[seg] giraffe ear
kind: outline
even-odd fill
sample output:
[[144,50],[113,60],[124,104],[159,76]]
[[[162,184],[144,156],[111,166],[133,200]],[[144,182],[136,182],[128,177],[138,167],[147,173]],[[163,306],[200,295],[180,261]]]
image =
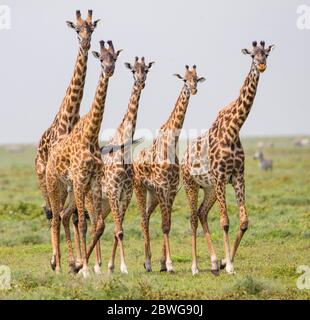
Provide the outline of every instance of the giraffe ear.
[[66,21],[66,23],[69,28],[76,29],[76,25],[72,22],[70,21]]
[[94,51],[92,51],[93,56],[98,59],[99,59],[100,55],[98,52]]
[[180,79],[184,81],[184,78],[179,74],[175,74],[173,75]]
[[207,79],[203,78],[205,77],[201,77],[197,79],[197,82],[203,82]]
[[131,64],[127,62],[125,63],[124,63],[126,67],[130,70],[133,70],[133,68]]
[[149,70],[151,68],[154,63],[155,65],[155,62],[153,61],[149,63],[147,67],[148,67]]
[[120,56],[118,55],[124,50],[122,49],[118,50],[116,53],[116,57]]
[[95,29],[101,20],[99,18],[97,21],[96,19],[93,23],[93,28]]
[[244,48],[246,49],[242,49],[242,53],[246,55],[247,54],[251,54],[251,53],[248,49]]
[[273,45],[270,45],[265,51],[268,55],[275,47],[274,43]]

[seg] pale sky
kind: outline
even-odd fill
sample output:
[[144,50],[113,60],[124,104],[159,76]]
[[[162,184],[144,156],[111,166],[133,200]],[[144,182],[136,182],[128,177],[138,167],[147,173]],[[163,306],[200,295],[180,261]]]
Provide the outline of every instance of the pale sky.
[[[309,0],[296,1],[264,0],[257,1],[239,0],[230,1],[182,0],[77,1],[1,0],[0,5],[8,5],[11,10],[11,30],[0,30],[1,49],[0,54],[0,143],[37,143],[44,130],[51,124],[58,110],[73,72],[78,46],[76,34],[65,25],[66,20],[75,21],[75,10],[80,9],[84,17],[88,9],[93,9],[93,19],[103,19],[93,34],[91,50],[98,51],[99,41],[112,39],[116,48],[124,48],[117,62],[115,73],[110,82],[102,129],[116,128],[125,113],[133,82],[132,75],[124,66],[125,61],[133,62],[135,56],[145,56],[147,61],[157,61],[149,73],[145,89],[142,94],[138,116],[137,129],[146,128],[155,131],[169,116],[183,83],[171,74],[184,72],[184,66],[196,64],[199,75],[206,77],[206,82],[199,85],[197,95],[191,98],[183,129],[200,130],[209,128],[219,109],[235,99],[250,68],[251,58],[240,53],[242,48],[250,48],[253,40],[265,40],[267,45],[274,43],[276,47],[268,59],[266,72],[262,74],[252,110],[241,132],[243,136],[284,135],[297,135],[310,134],[310,93],[309,86],[310,64],[310,30],[298,30],[296,23],[298,18],[297,9],[300,4],[310,4]],[[99,62],[90,54],[83,101],[81,107],[81,115],[89,110],[95,92],[100,70]]]

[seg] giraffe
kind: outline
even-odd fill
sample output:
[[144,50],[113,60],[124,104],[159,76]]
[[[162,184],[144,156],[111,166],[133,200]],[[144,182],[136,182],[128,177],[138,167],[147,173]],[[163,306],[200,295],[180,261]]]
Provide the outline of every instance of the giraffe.
[[[111,274],[114,270],[115,256],[118,243],[120,247],[121,263],[120,269],[122,273],[128,273],[125,261],[123,242],[123,230],[122,225],[125,213],[132,197],[133,189],[133,167],[131,159],[131,148],[124,148],[116,149],[102,156],[103,162],[103,171],[102,184],[103,198],[104,220],[111,211],[115,222],[114,239],[112,253],[108,265],[108,269]],[[123,119],[117,129],[109,144],[117,147],[119,145],[127,145],[132,142],[136,126],[137,115],[141,93],[145,86],[147,75],[154,62],[146,64],[143,56],[140,61],[137,56],[133,65],[127,62],[124,65],[133,73],[134,82],[127,110]],[[96,273],[101,273],[100,268],[101,263],[100,252],[100,242],[98,241],[96,248],[96,264],[94,269]],[[91,217],[93,211],[91,198],[88,197],[87,205],[87,209]]]
[[[52,241],[53,249],[52,264],[56,264],[55,268],[56,272],[60,272],[60,249],[59,245],[60,227],[60,213],[63,209],[64,203],[62,195],[69,188],[69,207],[75,205],[78,211],[78,230],[81,241],[82,257],[82,267],[81,272],[85,278],[89,274],[86,244],[86,223],[84,213],[85,195],[90,191],[93,197],[94,217],[94,223],[98,228],[98,230],[102,228],[102,208],[101,183],[102,161],[100,157],[100,152],[98,139],[105,106],[105,102],[109,79],[113,75],[115,67],[115,63],[121,50],[115,51],[112,41],[108,41],[108,48],[106,48],[104,41],[100,41],[100,53],[93,51],[93,55],[100,60],[102,69],[93,102],[90,111],[81,118],[70,133],[57,143],[51,151],[47,165],[46,174],[48,196],[51,202],[51,206],[53,214],[51,226],[52,226]],[[75,271],[75,262],[70,238],[69,221],[67,217],[73,210],[65,210],[63,217],[66,236],[69,252],[69,265],[71,270]],[[98,239],[94,239],[89,249],[90,254]]]
[[[192,271],[193,275],[198,273],[196,250],[196,232],[199,218],[206,238],[211,258],[211,272],[215,275],[219,275],[219,267],[215,251],[212,242],[207,219],[209,211],[217,200],[220,207],[220,223],[224,236],[225,257],[221,262],[220,268],[226,267],[226,272],[230,274],[234,273],[233,261],[238,247],[243,236],[248,227],[248,218],[245,203],[244,164],[244,153],[239,136],[239,132],[251,109],[256,94],[260,73],[265,72],[267,58],[274,46],[265,47],[265,42],[261,41],[259,45],[254,40],[252,50],[243,49],[242,53],[251,55],[252,61],[250,70],[241,89],[239,97],[220,111],[211,128],[196,139],[186,149],[181,165],[182,178],[191,213],[192,243]],[[240,217],[240,227],[231,253],[230,251],[228,234],[229,228],[229,221],[226,205],[225,192],[227,183],[231,183],[235,191]],[[204,192],[204,198],[197,211],[198,194],[201,187]]]
[[45,203],[44,211],[48,219],[52,219],[52,212],[50,209],[50,202],[47,195],[46,182],[46,167],[51,147],[58,141],[59,137],[70,133],[72,129],[79,119],[79,112],[81,101],[83,97],[83,92],[87,68],[88,52],[90,48],[91,37],[94,30],[100,20],[92,21],[92,10],[88,10],[88,17],[84,20],[82,19],[80,10],[76,10],[76,23],[68,21],[66,22],[68,26],[76,31],[79,44],[77,57],[72,78],[62,102],[60,108],[51,125],[43,134],[39,142],[35,163],[36,173],[38,178],[39,186],[43,196]]
[[197,83],[206,80],[197,76],[195,64],[191,70],[186,65],[184,78],[178,74],[174,74],[185,83],[184,84],[178,97],[173,110],[169,118],[161,127],[158,135],[154,140],[152,145],[148,148],[143,150],[139,153],[134,161],[134,190],[136,195],[138,207],[141,213],[141,225],[144,238],[145,260],[144,266],[147,272],[152,271],[151,264],[151,256],[149,232],[149,221],[151,215],[159,203],[162,219],[163,245],[161,263],[161,271],[173,272],[170,250],[169,235],[171,224],[171,212],[174,199],[176,195],[179,182],[179,162],[176,154],[176,150],[179,137],[183,124],[189,101],[191,95],[197,94]]

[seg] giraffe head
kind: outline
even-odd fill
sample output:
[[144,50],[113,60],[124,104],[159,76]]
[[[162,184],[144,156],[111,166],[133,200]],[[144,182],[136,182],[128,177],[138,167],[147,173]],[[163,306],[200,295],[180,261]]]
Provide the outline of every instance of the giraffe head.
[[265,46],[265,42],[263,41],[262,40],[258,46],[257,41],[253,41],[252,44],[252,50],[244,49],[241,51],[245,54],[247,54],[251,55],[254,64],[259,72],[263,73],[266,69],[267,58],[275,46],[276,45],[271,45],[266,48]]
[[144,57],[141,58],[141,60],[140,62],[138,57],[135,58],[135,62],[132,66],[130,63],[126,62],[125,65],[133,74],[135,85],[136,86],[141,89],[143,89],[145,87],[145,83],[147,76],[147,74],[154,63],[155,62],[151,62],[147,64],[146,65]]
[[100,53],[95,51],[92,52],[95,58],[97,58],[100,60],[102,69],[106,76],[110,77],[113,75],[115,67],[115,63],[119,55],[122,50],[115,51],[113,44],[111,40],[108,41],[108,48],[106,48],[105,43],[102,39],[100,42]]
[[77,34],[80,47],[81,47],[84,52],[88,52],[90,48],[91,37],[92,33],[97,26],[97,25],[100,20],[96,20],[92,23],[92,10],[88,10],[88,15],[86,19],[84,21],[81,17],[81,13],[79,9],[76,12],[76,23],[74,23],[70,21],[66,21],[67,25],[71,28],[75,30]]
[[185,68],[185,74],[183,78],[180,74],[174,74],[175,76],[184,81],[185,85],[189,90],[192,95],[195,95],[197,92],[197,86],[198,82],[204,82],[205,80],[205,78],[197,76],[196,67],[196,65],[193,65],[192,70],[190,70],[188,65],[186,65]]

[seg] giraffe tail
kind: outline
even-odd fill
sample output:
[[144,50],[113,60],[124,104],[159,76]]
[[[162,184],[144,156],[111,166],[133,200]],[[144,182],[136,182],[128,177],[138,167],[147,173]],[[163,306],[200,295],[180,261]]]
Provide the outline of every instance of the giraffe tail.
[[141,143],[144,141],[144,137],[141,137],[141,138],[118,145],[113,145],[109,144],[100,148],[101,154],[104,155],[109,153],[113,153],[117,151],[127,147],[129,146],[133,146]]

